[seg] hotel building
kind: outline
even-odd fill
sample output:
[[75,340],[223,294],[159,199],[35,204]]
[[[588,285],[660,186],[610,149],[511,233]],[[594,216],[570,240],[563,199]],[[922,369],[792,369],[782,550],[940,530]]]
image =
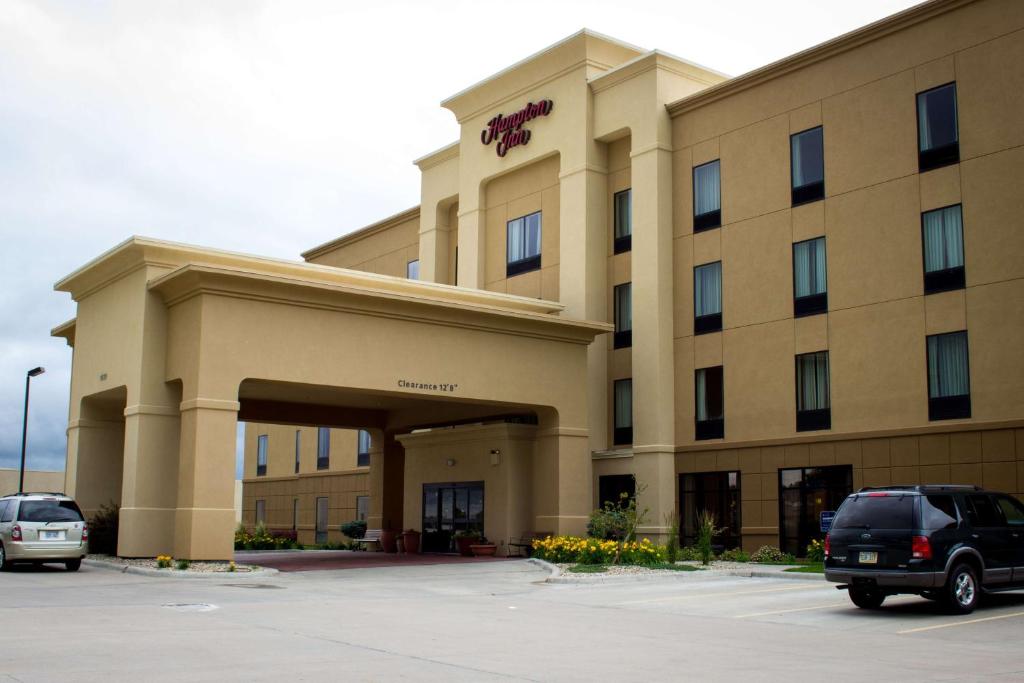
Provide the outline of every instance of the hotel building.
[[111,498],[123,505],[119,554],[230,558],[235,426],[247,422],[243,520],[298,531],[303,541],[339,540],[341,522],[365,516],[370,528],[421,529],[425,549],[447,551],[454,530],[477,527],[499,544],[528,532],[583,533],[589,511],[627,491],[650,513],[642,534],[664,541],[671,516],[680,514],[685,541],[692,537],[696,511],[710,508],[725,528],[723,543],[753,549],[769,543],[797,553],[820,534],[818,517],[860,486],[927,482],[977,484],[1022,496],[1024,481],[1024,197],[1024,5],[1012,0],[933,0],[734,79],[677,57],[582,31],[442,101],[460,124],[460,139],[415,161],[421,172],[420,206],[304,252],[302,264],[133,237],[57,283],[78,302],[78,317],[54,330],[75,348],[66,484],[88,510]]

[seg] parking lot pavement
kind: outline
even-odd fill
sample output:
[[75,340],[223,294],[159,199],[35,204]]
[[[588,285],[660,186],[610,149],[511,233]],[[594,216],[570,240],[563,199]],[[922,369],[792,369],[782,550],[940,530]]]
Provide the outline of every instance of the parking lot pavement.
[[682,680],[857,680],[887,678],[954,680],[1023,680],[1024,662],[1018,646],[1024,634],[1024,593],[999,594],[968,618],[946,614],[936,604],[917,597],[890,598],[881,611],[860,611],[829,584],[789,580],[701,575],[594,585],[545,585],[546,572],[521,560],[504,562],[299,572],[259,579],[229,578],[202,581],[136,576],[85,567],[79,572],[22,569],[0,575],[0,619],[5,626],[0,655],[0,680],[265,680],[283,678],[305,680]]

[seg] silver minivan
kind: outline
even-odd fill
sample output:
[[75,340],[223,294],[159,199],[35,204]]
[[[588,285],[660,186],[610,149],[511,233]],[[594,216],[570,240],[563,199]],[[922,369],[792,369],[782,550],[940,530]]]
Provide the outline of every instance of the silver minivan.
[[64,564],[68,571],[77,571],[88,551],[88,529],[80,509],[72,498],[61,493],[21,493],[0,498],[0,570],[7,569],[9,565],[17,562],[36,563],[59,562]]

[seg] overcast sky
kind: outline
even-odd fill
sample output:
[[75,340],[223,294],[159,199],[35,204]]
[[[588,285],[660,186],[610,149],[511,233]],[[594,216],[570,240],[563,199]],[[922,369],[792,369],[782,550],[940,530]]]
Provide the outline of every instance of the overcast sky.
[[76,314],[72,300],[51,288],[56,280],[132,234],[296,259],[300,251],[417,204],[420,178],[411,160],[457,139],[455,118],[438,104],[442,99],[585,26],[645,48],[657,48],[735,76],[916,4],[905,0],[716,2],[620,0],[484,2],[128,2],[0,2],[0,467],[16,467],[20,452],[25,371],[42,364],[48,372],[33,380],[28,449],[30,469],[64,469],[71,351],[48,330]]

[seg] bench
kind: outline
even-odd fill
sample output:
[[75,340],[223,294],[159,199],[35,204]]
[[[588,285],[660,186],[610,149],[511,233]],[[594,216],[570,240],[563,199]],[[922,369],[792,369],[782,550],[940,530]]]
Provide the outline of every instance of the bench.
[[543,539],[553,535],[551,532],[541,531],[529,531],[518,537],[511,537],[508,544],[509,548],[509,554],[511,557],[514,549],[515,556],[522,557],[528,557],[532,556],[533,546],[533,541]]
[[381,543],[382,529],[375,529],[373,530],[367,530],[363,537],[359,539],[354,539],[355,543],[363,544],[365,546],[376,543],[379,549],[383,550]]

